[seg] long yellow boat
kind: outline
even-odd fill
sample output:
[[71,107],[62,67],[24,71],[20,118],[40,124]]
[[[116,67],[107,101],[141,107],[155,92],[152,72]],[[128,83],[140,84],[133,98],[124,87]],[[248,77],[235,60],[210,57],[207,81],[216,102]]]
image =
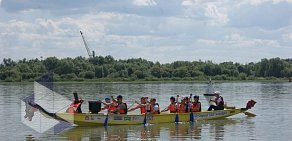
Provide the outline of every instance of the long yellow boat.
[[212,111],[194,112],[191,117],[191,113],[172,113],[150,114],[124,114],[112,114],[106,115],[102,113],[97,114],[85,113],[49,113],[39,105],[35,104],[36,105],[30,105],[39,110],[39,112],[48,118],[52,118],[82,126],[101,126],[105,125],[105,121],[109,125],[130,125],[145,124],[146,121],[148,124],[169,123],[174,123],[178,117],[178,122],[190,122],[192,117],[194,121],[203,120],[208,120],[224,118],[232,116],[240,113],[244,113],[252,116],[252,113],[246,112],[249,109],[245,108],[226,109],[222,110]]

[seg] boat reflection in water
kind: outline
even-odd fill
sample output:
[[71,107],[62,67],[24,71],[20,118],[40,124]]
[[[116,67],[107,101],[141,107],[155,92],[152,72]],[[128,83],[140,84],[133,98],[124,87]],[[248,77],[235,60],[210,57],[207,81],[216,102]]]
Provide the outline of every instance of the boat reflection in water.
[[223,140],[224,138],[224,134],[225,130],[224,126],[241,122],[239,119],[219,119],[221,120],[200,121],[192,124],[188,123],[180,123],[177,125],[174,123],[167,123],[152,125],[142,126],[144,125],[126,125],[108,126],[107,128],[103,127],[87,127],[77,126],[70,129],[57,135],[61,138],[66,138],[73,141],[86,140],[150,140],[174,140],[197,139],[204,139]]

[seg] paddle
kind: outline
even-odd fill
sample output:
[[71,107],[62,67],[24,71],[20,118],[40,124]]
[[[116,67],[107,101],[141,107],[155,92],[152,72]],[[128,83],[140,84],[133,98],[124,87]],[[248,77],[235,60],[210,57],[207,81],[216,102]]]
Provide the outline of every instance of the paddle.
[[178,101],[179,95],[177,95],[176,103],[177,105],[176,106],[176,110],[175,123],[178,123],[179,122],[178,109]]
[[245,112],[243,113],[249,117],[255,117],[256,115],[250,112]]
[[110,110],[108,108],[108,110],[105,121],[104,122],[104,126],[107,127],[108,125],[108,117]]
[[[254,106],[257,102],[253,100],[252,100],[248,101],[248,103],[246,105],[246,109],[251,109],[253,106],[254,108]],[[244,112],[244,114],[250,117],[255,117],[256,115],[252,113],[248,112]]]
[[148,103],[147,103],[148,99],[146,102],[146,103],[145,107],[146,105],[146,110],[143,122],[143,125],[146,126],[147,120],[147,116],[148,110],[147,112],[148,108],[147,109],[148,105],[147,104],[150,104]]
[[146,110],[143,122],[143,125],[146,126],[147,120],[147,112]]
[[[192,108],[192,106],[191,104],[190,111],[191,109],[190,116],[190,122],[194,122],[194,118]],[[192,105],[192,103],[192,94],[190,94],[190,101]]]
[[[104,122],[104,126],[107,127],[108,125],[108,116],[110,112],[110,107],[107,107],[108,109],[105,121]],[[113,97],[111,95],[111,97],[113,101]],[[109,106],[109,105],[108,104],[108,106]]]

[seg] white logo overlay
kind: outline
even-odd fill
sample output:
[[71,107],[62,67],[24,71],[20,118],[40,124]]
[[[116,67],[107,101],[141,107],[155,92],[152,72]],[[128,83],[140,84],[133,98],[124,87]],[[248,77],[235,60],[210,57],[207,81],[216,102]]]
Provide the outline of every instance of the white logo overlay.
[[21,101],[21,119],[22,123],[34,130],[40,133],[44,133],[52,129],[55,134],[58,133],[71,126],[71,124],[63,121],[59,121],[50,116],[49,116],[45,114],[40,110],[36,108],[31,106],[30,104],[37,104],[47,111],[48,113],[52,113],[53,114],[57,112],[61,112],[64,113],[70,104],[71,102],[65,97],[61,95],[54,91],[53,72],[49,72],[49,73],[43,76],[34,82],[34,93],[31,95],[25,98]]

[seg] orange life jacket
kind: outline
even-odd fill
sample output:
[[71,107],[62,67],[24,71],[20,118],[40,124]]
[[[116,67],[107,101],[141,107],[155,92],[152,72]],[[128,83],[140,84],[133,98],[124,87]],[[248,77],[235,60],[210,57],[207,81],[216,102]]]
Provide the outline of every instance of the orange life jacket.
[[170,104],[169,107],[170,113],[176,113],[177,110],[176,105],[177,104]]
[[69,107],[66,111],[68,113],[78,113],[77,108],[79,108],[81,105],[81,101],[76,102],[78,103],[72,102]]
[[201,103],[200,102],[196,103],[194,102],[192,105],[192,112],[201,112]]
[[141,114],[147,113],[146,112],[146,106],[141,106],[140,109]]
[[[125,103],[121,103],[124,104],[125,104],[126,108],[125,106],[125,109],[119,108],[118,113],[121,114],[127,114],[127,104]],[[120,107],[121,104],[118,104],[116,107],[116,108]]]

